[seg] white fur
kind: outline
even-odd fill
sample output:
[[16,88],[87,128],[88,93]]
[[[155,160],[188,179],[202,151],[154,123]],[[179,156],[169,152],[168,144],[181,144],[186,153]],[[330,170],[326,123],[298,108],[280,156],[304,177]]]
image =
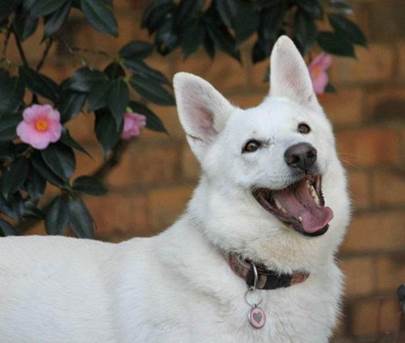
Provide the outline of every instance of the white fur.
[[[262,342],[283,343],[290,342],[325,343],[330,337],[338,314],[342,283],[342,276],[334,261],[334,256],[349,220],[349,206],[344,171],[337,157],[332,129],[315,97],[304,62],[290,40],[283,36],[275,46],[271,60],[271,94],[258,106],[245,111],[233,106],[205,81],[193,75],[180,73],[175,76],[174,83],[180,119],[191,147],[202,164],[202,177],[185,214],[172,226],[161,234],[152,238],[135,238],[119,244],[114,244],[60,237],[13,237],[0,239],[0,342],[5,343],[39,342],[44,343],[117,342],[121,343],[244,342]],[[309,142],[317,149],[326,203],[334,210],[334,218],[327,233],[320,237],[308,238],[283,225],[256,202],[249,191],[253,185],[280,189],[295,181],[282,157],[288,146],[299,142]],[[304,283],[283,289],[259,291],[263,298],[262,306],[267,315],[267,323],[261,331],[251,328],[247,321],[248,306],[243,299],[247,284],[231,271],[221,252],[233,250],[279,271],[307,270],[312,274]],[[253,136],[269,142],[265,147],[252,154],[241,154],[242,145]],[[313,131],[304,137],[295,130],[301,120],[309,124]]]

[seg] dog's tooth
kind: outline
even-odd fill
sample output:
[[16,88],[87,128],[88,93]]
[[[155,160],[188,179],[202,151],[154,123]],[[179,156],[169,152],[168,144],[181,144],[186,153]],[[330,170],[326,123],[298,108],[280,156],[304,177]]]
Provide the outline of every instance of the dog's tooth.
[[285,208],[283,208],[283,206],[276,200],[278,199],[274,199],[275,204],[278,209],[282,211],[282,212],[287,214],[287,212]]
[[304,221],[303,220],[303,219],[300,215],[298,218],[299,223],[300,222]]

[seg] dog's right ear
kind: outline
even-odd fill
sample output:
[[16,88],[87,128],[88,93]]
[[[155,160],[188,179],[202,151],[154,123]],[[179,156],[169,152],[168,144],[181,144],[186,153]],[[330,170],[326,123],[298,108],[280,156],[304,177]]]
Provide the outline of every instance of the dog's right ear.
[[177,106],[180,122],[184,129],[191,148],[197,158],[201,161],[208,146],[213,142],[216,137],[223,129],[230,115],[234,108],[211,84],[199,77],[189,73],[181,72],[174,75],[173,81]]

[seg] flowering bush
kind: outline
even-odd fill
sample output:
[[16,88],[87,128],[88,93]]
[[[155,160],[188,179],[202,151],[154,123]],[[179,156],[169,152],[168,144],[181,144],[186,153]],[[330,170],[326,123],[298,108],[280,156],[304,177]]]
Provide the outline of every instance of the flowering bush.
[[[322,50],[330,54],[354,57],[354,44],[365,45],[366,41],[361,31],[348,17],[352,10],[345,0],[332,0],[328,3],[317,0],[166,0],[152,1],[143,13],[142,26],[150,32],[153,43],[136,40],[127,43],[100,69],[92,68],[85,63],[60,83],[41,72],[51,47],[56,42],[72,53],[81,51],[81,47],[70,47],[59,34],[73,11],[80,13],[94,29],[113,36],[118,36],[118,26],[113,10],[113,0],[11,0],[0,2],[0,30],[3,43],[0,60],[0,235],[20,234],[37,222],[44,221],[48,234],[64,234],[68,228],[79,237],[93,237],[93,219],[81,197],[83,193],[98,196],[107,193],[102,180],[118,162],[130,140],[139,135],[143,127],[165,133],[164,125],[159,118],[148,106],[149,102],[164,106],[174,105],[170,81],[159,71],[149,66],[144,60],[155,51],[164,56],[179,48],[187,58],[201,47],[214,59],[217,49],[240,61],[240,44],[252,36],[256,37],[251,57],[254,64],[268,57],[278,36],[285,33],[293,38],[303,55],[309,56],[309,67],[315,90],[319,93],[330,88],[326,71],[330,64],[330,56],[322,54],[311,61],[310,55],[313,50]],[[75,153],[89,154],[71,135],[65,124],[84,111],[95,116],[94,133],[105,154],[105,162],[91,175],[85,175],[72,179],[76,166]],[[42,57],[37,65],[31,65],[24,49],[24,41],[28,40],[41,27],[44,34]],[[48,202],[43,200],[48,183],[58,188],[60,193]],[[20,56],[20,61],[9,60],[7,53],[9,44],[15,44]],[[330,30],[318,31],[318,22],[329,21]]]

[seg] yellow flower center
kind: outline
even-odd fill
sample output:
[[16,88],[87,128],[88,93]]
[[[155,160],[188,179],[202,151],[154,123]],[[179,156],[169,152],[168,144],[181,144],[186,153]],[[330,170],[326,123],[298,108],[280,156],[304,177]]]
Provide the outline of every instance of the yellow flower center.
[[35,129],[38,131],[42,132],[47,130],[49,126],[48,123],[49,122],[45,119],[38,119],[35,123]]

